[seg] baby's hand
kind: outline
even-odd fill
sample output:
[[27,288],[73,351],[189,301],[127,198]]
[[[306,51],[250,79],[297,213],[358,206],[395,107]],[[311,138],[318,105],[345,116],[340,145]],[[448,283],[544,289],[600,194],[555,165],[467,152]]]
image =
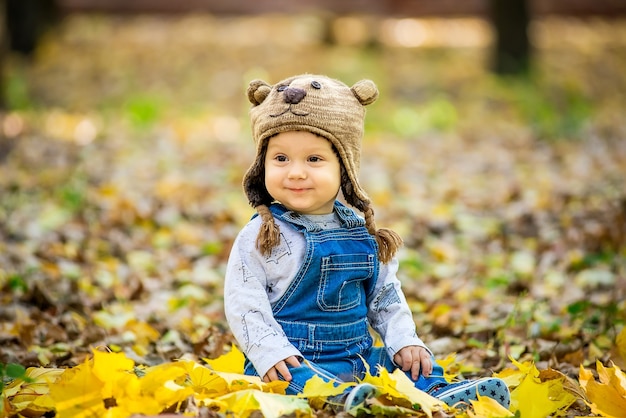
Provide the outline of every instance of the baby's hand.
[[430,353],[425,348],[417,346],[407,346],[398,351],[394,356],[394,362],[405,372],[411,371],[412,380],[417,380],[421,370],[421,374],[425,377],[429,377],[433,370],[433,366]]
[[271,368],[268,371],[263,377],[263,381],[267,383],[278,380],[280,376],[286,381],[291,381],[292,377],[289,371],[288,364],[294,367],[300,367],[300,362],[296,356],[290,356],[284,360],[279,362]]

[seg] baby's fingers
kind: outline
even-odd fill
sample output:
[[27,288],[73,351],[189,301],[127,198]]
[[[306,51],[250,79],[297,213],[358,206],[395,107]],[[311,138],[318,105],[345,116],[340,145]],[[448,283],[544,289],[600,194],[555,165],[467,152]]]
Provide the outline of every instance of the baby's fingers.
[[275,367],[268,370],[268,371],[263,378],[263,380],[266,384],[267,383],[278,380],[278,375]]
[[285,381],[290,381],[292,380],[292,376],[289,370],[285,361],[280,361],[275,367],[280,375],[282,376]]
[[430,359],[424,359],[421,362],[421,366],[422,374],[424,377],[428,377],[432,374],[433,368],[432,363]]
[[413,380],[417,380],[418,379],[420,374],[420,370],[424,370],[422,368],[422,364],[419,358],[416,358],[411,366],[411,375]]
[[409,350],[402,350],[395,354],[394,359],[395,363],[405,372],[411,370],[413,363],[413,358]]

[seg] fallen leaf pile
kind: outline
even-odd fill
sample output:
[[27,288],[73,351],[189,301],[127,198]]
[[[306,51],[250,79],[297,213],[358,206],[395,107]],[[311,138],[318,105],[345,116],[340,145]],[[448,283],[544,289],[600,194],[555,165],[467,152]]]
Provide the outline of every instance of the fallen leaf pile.
[[[310,16],[218,17],[196,15],[115,17],[73,15],[45,37],[34,58],[7,57],[5,87],[9,110],[0,114],[0,411],[7,416],[106,416],[157,415],[222,416],[334,415],[327,402],[339,389],[314,380],[308,383],[304,398],[284,396],[284,384],[268,385],[240,374],[243,360],[223,318],[223,274],[232,241],[251,215],[240,182],[254,155],[247,114],[245,87],[254,77],[273,82],[299,72],[324,73],[351,83],[369,77],[379,85],[380,99],[368,107],[360,177],[373,201],[378,225],[393,228],[404,237],[399,274],[420,335],[436,354],[449,379],[497,375],[513,390],[510,412],[482,397],[467,410],[450,410],[417,390],[398,373],[368,374],[365,380],[381,388],[381,394],[352,414],[491,417],[514,416],[528,417],[597,415],[617,418],[626,406],[626,187],[626,124],[626,26],[623,21],[579,21],[550,19],[534,22],[535,68],[526,78],[497,78],[487,72],[489,46],[405,48],[383,43],[373,46],[323,44],[323,19]],[[408,22],[385,20],[380,29],[399,34]],[[452,19],[447,29],[468,23]]]
[[[107,416],[112,417],[128,417],[134,414],[153,415],[168,412],[205,416],[224,414],[247,417],[259,410],[266,418],[293,414],[306,417],[312,414],[312,406],[321,411],[328,406],[332,412],[331,399],[355,383],[346,383],[339,385],[324,382],[319,378],[310,379],[300,396],[285,395],[286,382],[280,381],[264,383],[260,378],[243,374],[244,358],[234,345],[230,352],[215,360],[205,359],[205,364],[185,359],[149,367],[138,365],[122,353],[116,353],[93,350],[93,357],[70,369],[48,368],[28,368],[22,378],[15,379],[3,392],[6,414],[32,417],[55,411],[57,417]],[[579,383],[555,369],[539,370],[529,361],[522,363],[512,360],[517,370],[507,369],[497,374],[512,390],[510,412],[491,399],[482,397],[472,403],[472,409],[454,409],[416,388],[400,369],[390,373],[383,369],[376,377],[369,372],[362,381],[376,386],[380,392],[376,397],[348,412],[355,415],[362,413],[386,416],[426,416],[431,418],[439,413],[453,413],[457,416],[493,418],[520,416],[534,418],[539,418],[561,413],[578,400],[587,402],[596,415],[611,417],[620,417],[626,405],[626,377],[617,365],[607,370],[598,362],[599,383],[595,380],[592,372],[581,366]]]

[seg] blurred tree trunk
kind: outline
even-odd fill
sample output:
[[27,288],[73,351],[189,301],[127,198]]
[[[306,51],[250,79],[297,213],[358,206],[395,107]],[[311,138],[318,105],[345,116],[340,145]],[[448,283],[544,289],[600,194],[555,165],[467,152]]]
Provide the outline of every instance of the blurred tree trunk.
[[29,57],[33,54],[41,37],[47,29],[59,21],[61,16],[57,0],[0,0],[0,111],[7,107],[6,96],[6,82],[5,75],[6,63],[9,53],[16,52]]
[[[6,57],[9,47],[6,12],[6,0],[0,0],[0,113],[5,109],[5,67]],[[0,138],[2,137],[2,133],[0,129]]]
[[58,21],[59,15],[58,5],[55,0],[6,0],[6,16],[7,28],[9,35],[10,49],[25,55],[31,55],[34,51],[40,38],[46,29],[54,23]]
[[491,20],[496,36],[492,60],[492,70],[497,74],[524,74],[529,70],[531,59],[531,47],[528,35],[528,27],[530,20],[527,0],[489,0],[489,10]]

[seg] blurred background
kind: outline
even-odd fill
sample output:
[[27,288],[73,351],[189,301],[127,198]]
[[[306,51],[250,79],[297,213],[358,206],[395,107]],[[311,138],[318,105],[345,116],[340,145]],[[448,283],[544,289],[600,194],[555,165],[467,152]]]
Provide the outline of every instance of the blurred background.
[[147,360],[180,356],[184,351],[207,356],[219,354],[229,337],[222,320],[221,291],[223,272],[232,239],[252,214],[239,184],[254,155],[247,113],[246,86],[257,77],[274,84],[285,77],[303,72],[327,74],[350,85],[366,77],[378,83],[380,99],[368,107],[361,172],[362,183],[374,201],[378,224],[396,229],[405,239],[400,273],[421,333],[437,352],[459,352],[482,367],[500,368],[507,355],[549,360],[559,344],[558,361],[574,367],[593,357],[611,358],[613,336],[623,327],[626,295],[626,2],[614,0],[329,1],[233,0],[2,0],[0,144],[0,286],[2,302],[21,308],[0,311],[3,362],[71,364],[91,344],[116,344]]

